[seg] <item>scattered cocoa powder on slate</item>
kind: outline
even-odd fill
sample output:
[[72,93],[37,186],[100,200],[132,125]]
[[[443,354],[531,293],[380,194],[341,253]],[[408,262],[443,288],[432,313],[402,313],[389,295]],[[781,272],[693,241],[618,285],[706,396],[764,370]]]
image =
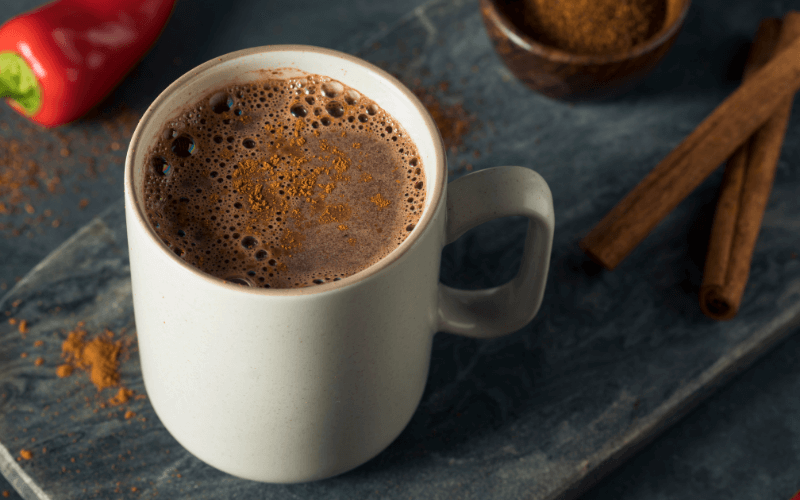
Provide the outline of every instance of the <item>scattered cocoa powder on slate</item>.
[[68,377],[72,374],[73,370],[73,369],[72,365],[66,364],[61,364],[63,365],[59,365],[56,369],[56,375],[60,378],[64,378]]
[[[108,330],[86,342],[87,332],[81,328],[84,326],[80,324],[76,329],[68,333],[68,337],[62,344],[62,355],[68,366],[81,369],[89,373],[90,379],[98,390],[119,385],[119,375],[118,370],[120,353],[122,349],[122,340],[114,340],[114,333]],[[56,372],[60,376],[68,376],[66,369],[59,367]]]
[[[110,113],[106,111],[88,119],[84,128],[80,122],[57,129],[45,129],[34,125],[20,117],[5,114],[0,109],[0,116],[9,121],[0,121],[0,215],[26,213],[33,216],[41,207],[37,207],[33,199],[46,200],[65,191],[62,185],[62,178],[82,174],[76,167],[83,164],[86,168],[85,177],[90,178],[96,177],[98,172],[105,172],[112,165],[121,170],[125,160],[113,152],[125,150],[141,114],[122,106]],[[38,226],[54,215],[52,210],[45,207],[37,216],[24,218],[23,226],[15,227],[13,223],[0,220],[0,230],[8,236],[19,236],[26,229]],[[90,121],[99,121],[103,131],[90,132]],[[47,226],[55,228],[61,226],[61,219],[54,219]],[[91,157],[73,153],[91,150]]]
[[[116,393],[108,399],[100,402],[94,412],[97,413],[100,408],[119,406],[124,405],[132,400],[146,399],[145,395],[134,395],[134,391],[120,385],[119,367],[122,362],[128,359],[130,342],[115,338],[115,334],[108,330],[89,339],[84,322],[79,322],[73,331],[68,332],[67,337],[62,344],[62,356],[66,362],[56,367],[56,375],[60,378],[69,377],[76,368],[88,373],[90,379],[99,392],[106,388],[118,387]],[[129,408],[125,408],[124,419],[129,420],[137,414]],[[119,415],[111,411],[107,417],[112,418]],[[120,335],[124,334],[125,329],[121,329]],[[86,397],[86,405],[90,400]],[[143,422],[147,419],[139,418]]]
[[[436,87],[424,87],[416,86],[413,92],[422,103],[431,115],[442,136],[446,148],[452,152],[456,152],[463,143],[472,126],[475,121],[475,117],[465,110],[461,101],[451,105],[442,104],[436,96]],[[449,88],[448,82],[440,82],[438,86],[440,90],[444,91]]]
[[108,403],[113,406],[121,405],[129,401],[132,395],[133,395],[133,391],[124,387],[120,387],[116,395],[110,399],[109,399]]
[[36,161],[31,158],[34,152],[35,145],[23,143],[16,139],[7,139],[0,136],[0,214],[9,214],[16,208],[29,200],[28,192],[25,188],[37,190],[46,189],[51,193],[55,191],[55,187],[60,183],[60,179],[55,172],[46,172]]

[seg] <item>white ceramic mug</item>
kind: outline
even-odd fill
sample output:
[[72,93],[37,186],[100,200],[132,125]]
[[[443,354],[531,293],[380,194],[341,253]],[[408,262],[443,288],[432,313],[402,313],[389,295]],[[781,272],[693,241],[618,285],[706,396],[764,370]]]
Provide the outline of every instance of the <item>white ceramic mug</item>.
[[[330,50],[304,46],[268,46],[234,52],[194,68],[167,88],[148,109],[137,126],[126,158],[125,203],[135,316],[143,377],[150,402],[167,430],[190,452],[207,463],[230,474],[254,480],[285,483],[322,479],[347,471],[369,460],[389,445],[408,423],[419,403],[427,379],[433,335],[439,330],[474,337],[493,337],[518,330],[533,318],[542,302],[555,226],[551,194],[546,182],[534,171],[516,166],[482,170],[447,184],[446,158],[441,138],[428,112],[409,90],[389,74],[358,58]],[[363,271],[336,282],[298,289],[259,289],[230,284],[195,269],[169,250],[153,231],[143,209],[143,177],[149,151],[165,123],[178,116],[185,107],[218,87],[270,78],[274,69],[287,77],[301,72],[328,76],[360,91],[401,123],[418,148],[427,181],[424,214],[406,240],[387,257]],[[509,215],[524,215],[530,220],[520,272],[511,282],[499,287],[476,291],[457,290],[438,283],[442,247],[478,224]]]

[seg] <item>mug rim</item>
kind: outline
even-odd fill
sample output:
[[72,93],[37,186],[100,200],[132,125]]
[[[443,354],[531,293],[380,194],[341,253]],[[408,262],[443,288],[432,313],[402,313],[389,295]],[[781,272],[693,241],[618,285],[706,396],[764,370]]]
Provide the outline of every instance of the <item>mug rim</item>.
[[[169,258],[189,272],[211,285],[220,286],[243,293],[270,296],[317,295],[343,289],[364,282],[393,265],[415,245],[429,226],[442,201],[447,181],[446,157],[440,132],[429,112],[408,87],[386,71],[360,58],[336,50],[306,45],[286,44],[254,47],[231,52],[214,58],[188,71],[173,82],[150,104],[135,128],[126,154],[124,178],[125,203],[132,205],[135,222],[143,227],[148,239],[157,246]],[[434,169],[441,171],[426,196],[427,205],[414,229],[400,245],[378,261],[365,269],[338,281],[333,281],[318,285],[293,288],[267,288],[238,285],[207,273],[181,259],[167,248],[151,227],[136,194],[134,183],[133,156],[140,142],[144,141],[143,130],[147,128],[157,110],[190,82],[215,66],[244,57],[271,52],[311,52],[341,59],[344,64],[360,66],[387,82],[405,96],[423,120],[433,139],[433,149]],[[134,222],[126,219],[126,225]],[[259,69],[281,69],[265,67]]]

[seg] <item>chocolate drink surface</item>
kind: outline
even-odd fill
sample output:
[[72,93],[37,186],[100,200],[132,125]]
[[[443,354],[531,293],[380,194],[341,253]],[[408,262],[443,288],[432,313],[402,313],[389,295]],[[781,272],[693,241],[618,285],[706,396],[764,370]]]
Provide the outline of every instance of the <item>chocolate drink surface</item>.
[[422,215],[425,194],[423,169],[415,146],[403,128],[384,110],[357,91],[329,78],[314,75],[290,79],[267,79],[250,84],[225,87],[205,95],[170,123],[165,124],[156,146],[151,150],[144,178],[145,208],[149,221],[162,241],[177,255],[200,270],[230,282],[266,288],[294,288],[341,280],[378,262],[403,242]]

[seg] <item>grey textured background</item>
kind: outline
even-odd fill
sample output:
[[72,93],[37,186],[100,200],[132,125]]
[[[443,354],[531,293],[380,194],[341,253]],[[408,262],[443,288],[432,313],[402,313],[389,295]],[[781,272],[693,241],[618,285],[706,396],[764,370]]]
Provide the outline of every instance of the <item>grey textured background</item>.
[[[438,33],[449,50],[433,51],[423,70],[391,43],[365,51],[366,56],[409,78],[418,72],[432,82],[441,77],[454,80],[453,98],[465,99],[467,108],[479,109],[485,128],[522,127],[531,132],[526,140],[495,144],[495,152],[474,163],[478,169],[496,162],[526,164],[529,157],[536,160],[535,168],[565,180],[574,177],[573,187],[554,186],[558,217],[569,220],[577,213],[576,226],[561,226],[557,235],[565,249],[592,217],[597,218],[695,124],[736,84],[736,60],[761,17],[800,7],[798,2],[725,2],[697,0],[677,45],[657,73],[632,94],[615,102],[571,107],[540,101],[513,82],[502,95],[481,96],[480,83],[496,81],[497,75],[472,72],[472,66],[502,70],[491,52],[470,50],[474,37],[484,35],[468,15],[460,29],[457,22]],[[788,498],[800,485],[800,431],[797,414],[800,378],[792,363],[799,346],[795,336],[590,492],[586,498]],[[223,13],[182,3],[163,39],[111,100],[138,108],[147,104],[158,91],[186,69],[213,56],[240,48],[268,43],[308,43],[355,51],[380,29],[381,20],[389,25],[414,6],[379,1],[344,7],[313,2],[313,16],[302,18],[294,9],[305,5],[277,6],[237,3]],[[674,309],[674,320],[688,324],[702,320],[693,309],[708,221],[702,218],[712,204],[718,176],[710,180],[624,266],[650,285],[661,286],[664,302]],[[3,238],[1,281],[12,282],[73,231],[119,196],[122,152],[116,154],[119,169],[98,180],[77,178],[69,181],[82,190],[42,201],[55,211],[70,209],[60,228],[28,236]],[[638,281],[622,282],[625,270],[613,274],[593,275],[577,252],[566,255],[552,271],[548,314],[603,310],[608,321],[624,323],[623,308],[635,304]],[[757,290],[748,292],[753,307],[764,307],[755,299],[781,286],[797,266],[790,262],[789,251],[798,249],[794,207],[790,198],[797,179],[798,115],[796,110],[776,188],[779,203],[771,203],[766,235],[759,246],[769,256],[757,270],[763,274]],[[512,260],[520,225],[512,222],[475,231],[467,245],[447,250],[443,275],[449,282],[463,286],[482,286],[514,271],[484,257],[509,249]],[[589,304],[557,302],[552,294],[569,295],[570,287],[591,285],[586,277],[604,280],[610,288],[630,287],[629,299],[584,295]],[[586,168],[601,168],[620,178],[620,184],[586,206],[581,195],[594,187],[577,176]],[[488,421],[504,422],[509,416],[492,414],[490,401],[466,401],[477,427],[464,432],[481,431]],[[521,99],[546,111],[540,116],[494,116],[491,110],[508,111],[508,99]],[[669,260],[683,265],[661,269],[648,256],[666,252],[678,253]],[[597,344],[595,362],[601,368],[612,345]],[[429,35],[423,29],[389,36],[418,40]],[[494,108],[476,100],[490,97],[507,102]],[[615,169],[601,162],[625,156],[629,158]],[[83,122],[65,133],[78,133],[81,127],[99,127],[95,122]],[[75,207],[90,192],[90,205],[82,211]],[[611,124],[608,129],[597,125],[600,114]],[[501,359],[483,369],[501,370]],[[656,124],[663,115],[672,116],[674,121]],[[459,350],[476,348],[469,342],[461,342]],[[461,157],[450,158],[454,168],[459,169]],[[575,152],[571,143],[591,146]],[[566,384],[548,390],[569,390]],[[545,357],[547,349],[531,351]],[[640,120],[649,111],[652,121]],[[569,328],[563,322],[553,328]],[[786,298],[796,302],[796,293]],[[530,358],[534,366],[542,360]]]

